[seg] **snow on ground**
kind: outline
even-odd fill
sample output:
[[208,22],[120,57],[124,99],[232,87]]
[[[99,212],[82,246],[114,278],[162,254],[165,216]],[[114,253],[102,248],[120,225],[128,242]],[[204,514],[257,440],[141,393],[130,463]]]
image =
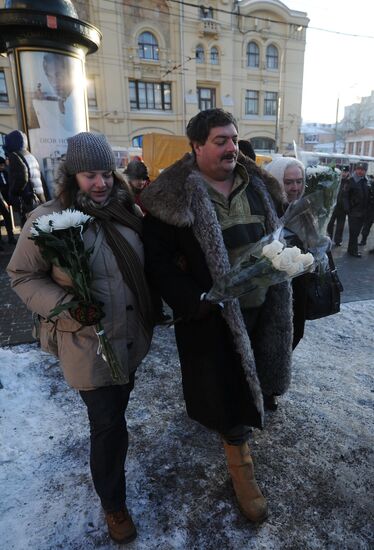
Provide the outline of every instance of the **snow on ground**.
[[[189,419],[185,412],[181,387],[179,367],[172,329],[157,328],[150,353],[140,368],[128,411],[130,445],[127,463],[128,504],[138,528],[138,538],[128,546],[129,550],[290,549],[364,550],[374,547],[373,464],[373,357],[374,301],[343,304],[341,314],[307,323],[305,338],[295,352],[293,381],[277,412],[268,414],[264,431],[255,430],[251,442],[258,480],[269,501],[270,516],[262,526],[252,526],[239,514],[229,480],[219,438]],[[88,465],[89,435],[85,409],[77,393],[66,386],[55,359],[43,353],[34,345],[21,345],[13,348],[0,348],[0,487],[0,539],[3,550],[72,550],[109,549],[117,546],[108,539],[102,511],[92,485]]]

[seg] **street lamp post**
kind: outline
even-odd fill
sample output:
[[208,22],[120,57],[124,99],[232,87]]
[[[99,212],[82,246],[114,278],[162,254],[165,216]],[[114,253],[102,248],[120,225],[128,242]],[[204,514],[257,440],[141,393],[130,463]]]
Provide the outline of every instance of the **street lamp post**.
[[0,9],[0,53],[7,53],[10,62],[17,104],[18,127],[27,134],[30,149],[37,158],[44,175],[50,194],[53,186],[55,169],[61,157],[66,151],[68,137],[82,131],[89,130],[85,70],[85,56],[96,51],[101,43],[101,32],[89,23],[79,20],[76,10],[70,0],[55,0],[51,3],[40,0],[6,0],[4,9]]

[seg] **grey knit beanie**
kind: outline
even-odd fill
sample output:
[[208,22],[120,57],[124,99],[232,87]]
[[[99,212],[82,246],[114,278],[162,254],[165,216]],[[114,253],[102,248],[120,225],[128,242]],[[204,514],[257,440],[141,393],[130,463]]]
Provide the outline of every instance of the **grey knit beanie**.
[[67,139],[68,144],[66,153],[65,166],[68,173],[72,175],[83,172],[99,170],[108,171],[112,171],[116,169],[115,157],[112,149],[106,138],[103,134],[96,134],[89,132],[82,132]]

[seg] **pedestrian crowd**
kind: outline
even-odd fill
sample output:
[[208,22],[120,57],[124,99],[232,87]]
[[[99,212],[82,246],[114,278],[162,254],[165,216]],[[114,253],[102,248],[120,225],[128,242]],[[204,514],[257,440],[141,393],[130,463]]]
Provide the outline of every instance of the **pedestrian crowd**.
[[[240,259],[244,251],[276,231],[287,208],[302,198],[305,190],[305,166],[295,158],[277,157],[264,169],[255,164],[256,156],[248,140],[239,140],[238,125],[233,115],[219,108],[200,112],[188,122],[187,135],[192,150],[150,182],[146,165],[139,158],[131,161],[122,174],[116,169],[115,155],[105,136],[84,131],[67,139],[67,152],[59,167],[54,196],[49,200],[36,158],[28,151],[26,136],[17,130],[9,134],[5,141],[7,160],[0,158],[0,207],[10,244],[15,242],[9,204],[14,208],[22,229],[7,269],[13,289],[33,313],[41,349],[57,354],[66,382],[78,391],[85,406],[90,430],[90,467],[93,483],[104,512],[109,534],[117,543],[128,543],[138,535],[126,497],[125,464],[129,438],[125,412],[136,380],[136,371],[149,349],[155,324],[173,324],[181,368],[184,400],[189,417],[219,436],[240,512],[251,522],[258,523],[267,519],[268,503],[256,479],[250,444],[252,427],[264,429],[264,409],[277,411],[279,397],[287,391],[291,378],[292,353],[304,334],[307,273],[267,287],[259,293],[256,289],[235,299],[217,303],[207,300],[207,293]],[[77,209],[91,219],[82,236],[90,267],[93,302],[77,299],[63,265],[57,263],[28,237],[37,234],[38,221],[44,216],[50,229],[54,213],[69,213]],[[352,170],[347,166],[342,167],[336,204],[327,228],[334,246],[342,246],[345,219],[348,215],[349,235],[348,254],[359,259],[359,247],[365,246],[374,218],[374,179],[366,176],[367,165],[359,162]],[[122,379],[114,379],[108,356],[98,349],[99,336],[105,332],[110,342]],[[296,234],[285,234],[287,245],[307,251]],[[164,302],[170,307],[172,318],[164,312]]]

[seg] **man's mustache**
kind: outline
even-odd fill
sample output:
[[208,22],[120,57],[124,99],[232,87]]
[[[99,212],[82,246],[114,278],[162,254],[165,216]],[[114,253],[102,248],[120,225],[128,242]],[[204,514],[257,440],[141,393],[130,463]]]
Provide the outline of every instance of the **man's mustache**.
[[226,154],[221,157],[221,160],[235,160],[237,159],[237,155],[235,154]]

